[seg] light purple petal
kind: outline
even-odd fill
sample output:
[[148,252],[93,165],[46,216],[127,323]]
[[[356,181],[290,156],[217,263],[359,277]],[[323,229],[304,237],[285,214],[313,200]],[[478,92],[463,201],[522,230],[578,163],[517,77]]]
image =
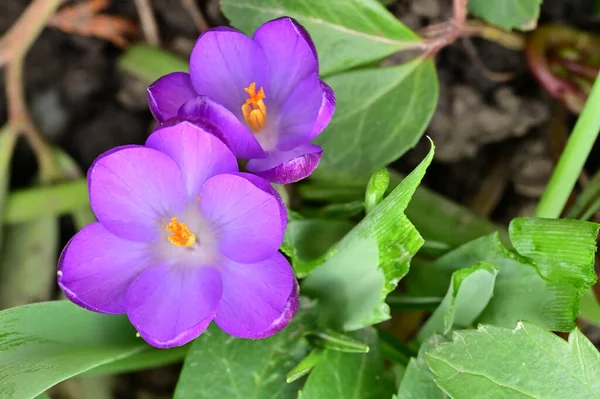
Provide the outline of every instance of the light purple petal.
[[312,74],[318,75],[318,63],[316,50],[308,33],[297,21],[288,17],[284,17],[267,22],[259,27],[252,38],[260,45],[268,61],[270,72],[270,91],[266,94],[276,103],[281,102],[290,92],[295,85],[308,76]]
[[118,314],[126,312],[126,292],[134,280],[143,270],[151,265],[147,244],[124,240],[107,231],[100,223],[96,222],[83,228],[71,239],[63,251],[59,260],[58,284],[68,298],[79,306],[98,312]]
[[276,253],[270,258],[261,262],[250,264],[242,264],[229,261],[222,267],[223,289],[223,297],[215,321],[222,330],[233,336],[254,339],[264,338],[274,334],[286,327],[293,317],[298,307],[298,295],[297,284],[290,264],[281,253]]
[[332,88],[322,81],[320,81],[321,87],[323,91],[323,94],[321,106],[319,110],[317,118],[309,138],[311,140],[317,136],[327,127],[330,122],[332,117],[335,110],[336,102],[335,94]]
[[322,147],[312,144],[306,144],[297,147],[290,151],[274,151],[268,154],[267,158],[250,160],[247,164],[247,169],[251,172],[268,180],[274,183],[281,184],[290,184],[308,177],[317,167],[322,155]]
[[190,57],[190,73],[193,86],[198,94],[207,96],[226,107],[242,121],[241,107],[249,95],[243,90],[255,81],[257,88],[263,87],[266,93],[268,101],[270,95],[268,86],[269,76],[269,68],[264,54],[260,46],[251,39],[240,32],[229,28],[218,28],[205,31],[198,39]]
[[313,129],[323,102],[323,89],[321,85],[321,81],[317,75],[310,75],[300,82],[293,88],[288,96],[282,103],[278,111],[279,119],[279,136],[277,145],[277,149],[284,151],[292,150],[293,148],[303,144],[309,143],[312,138]]
[[164,76],[160,78],[147,88],[147,94],[150,110],[154,117],[158,122],[162,122],[177,115],[177,111],[183,104],[197,95],[192,85],[189,73],[180,72],[176,72]]
[[182,210],[186,202],[186,193],[181,173],[176,163],[166,155],[156,150],[139,146],[126,146],[116,148],[98,157],[88,171],[89,194],[91,206],[97,218],[108,231],[122,238],[137,241],[148,241],[158,238],[160,232],[159,219],[172,215]]
[[[221,139],[234,153],[238,158],[257,158],[264,157],[265,154],[255,137],[245,125],[233,113],[223,106],[217,103],[206,96],[199,96],[184,104],[178,111],[178,116],[185,119],[195,122],[208,123],[214,125],[213,129],[206,129]],[[217,133],[214,129],[218,129]]]
[[283,240],[279,201],[272,195],[262,190],[243,177],[231,174],[222,174],[209,179],[203,186],[200,196],[200,208],[202,213],[212,226],[216,234],[219,245],[219,250],[222,254],[235,261],[245,263],[250,263],[269,258],[277,251]]
[[287,209],[283,200],[279,194],[266,179],[263,178],[250,173],[239,172],[235,174],[243,177],[265,192],[274,196],[278,200],[280,212],[282,231],[282,235],[285,235],[285,231],[287,226]]
[[177,164],[181,171],[189,199],[194,199],[200,194],[200,190],[205,181],[211,177],[219,174],[239,171],[236,158],[226,145],[216,137],[189,122],[181,122],[172,126],[160,128],[151,135],[146,142],[146,146],[157,150],[165,154]]
[[187,265],[163,264],[145,270],[132,284],[127,294],[127,313],[130,320],[142,338],[155,347],[166,348],[183,345],[189,342],[200,335],[210,323],[216,314],[222,294],[222,283],[220,273],[216,270],[207,266],[191,267]]

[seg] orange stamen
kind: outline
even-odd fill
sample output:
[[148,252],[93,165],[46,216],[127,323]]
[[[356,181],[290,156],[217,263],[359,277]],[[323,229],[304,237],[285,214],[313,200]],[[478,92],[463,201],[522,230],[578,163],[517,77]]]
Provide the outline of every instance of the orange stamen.
[[177,246],[190,247],[195,243],[196,239],[196,235],[191,233],[187,225],[178,221],[176,217],[172,217],[171,222],[166,225],[166,231],[172,232],[173,234],[166,238],[173,244]]
[[252,82],[249,86],[243,89],[248,93],[249,97],[241,107],[245,119],[248,124],[255,133],[258,132],[264,128],[266,124],[267,112],[266,107],[263,100],[266,96],[262,87],[256,93],[256,83]]

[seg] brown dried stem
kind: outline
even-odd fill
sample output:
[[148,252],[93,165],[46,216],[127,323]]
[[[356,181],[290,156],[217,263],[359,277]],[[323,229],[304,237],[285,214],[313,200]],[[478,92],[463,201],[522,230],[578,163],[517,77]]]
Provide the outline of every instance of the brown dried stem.
[[200,9],[197,5],[194,0],[182,0],[182,4],[184,8],[188,11],[194,23],[199,31],[203,32],[209,28],[209,26]]
[[160,44],[160,40],[158,27],[156,21],[154,17],[152,8],[149,0],[135,0],[135,2],[144,35],[147,42],[153,46],[158,47]]
[[64,0],[34,0],[0,41],[0,65],[6,64],[5,78],[8,107],[9,128],[13,135],[23,135],[30,144],[38,159],[40,171],[40,176],[43,182],[48,182],[59,176],[52,150],[39,133],[31,119],[26,105],[23,80],[23,65],[26,54],[45,26],[51,16]]

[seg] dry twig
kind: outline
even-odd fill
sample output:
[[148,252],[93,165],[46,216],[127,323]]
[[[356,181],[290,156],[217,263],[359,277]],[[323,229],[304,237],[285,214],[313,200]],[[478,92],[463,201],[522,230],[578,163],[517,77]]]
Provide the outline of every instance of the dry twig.
[[160,40],[158,27],[156,21],[154,17],[152,8],[149,0],[135,0],[136,6],[140,20],[143,33],[146,40],[151,45],[156,47],[160,46]]

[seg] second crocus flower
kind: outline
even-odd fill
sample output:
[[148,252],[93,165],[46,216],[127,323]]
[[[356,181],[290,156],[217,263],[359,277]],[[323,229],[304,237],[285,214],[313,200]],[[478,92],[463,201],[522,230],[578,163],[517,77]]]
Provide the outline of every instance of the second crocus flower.
[[286,17],[264,23],[251,38],[233,29],[222,27],[211,29],[202,34],[195,45],[190,60],[190,73],[174,73],[164,76],[148,88],[149,105],[154,116],[161,123],[173,118],[184,119],[201,123],[224,141],[238,157],[249,159],[247,170],[276,183],[287,184],[306,178],[317,166],[322,154],[322,147],[309,143],[329,124],[335,108],[335,97],[332,89],[319,78],[317,53],[310,37],[304,28],[292,18]]

